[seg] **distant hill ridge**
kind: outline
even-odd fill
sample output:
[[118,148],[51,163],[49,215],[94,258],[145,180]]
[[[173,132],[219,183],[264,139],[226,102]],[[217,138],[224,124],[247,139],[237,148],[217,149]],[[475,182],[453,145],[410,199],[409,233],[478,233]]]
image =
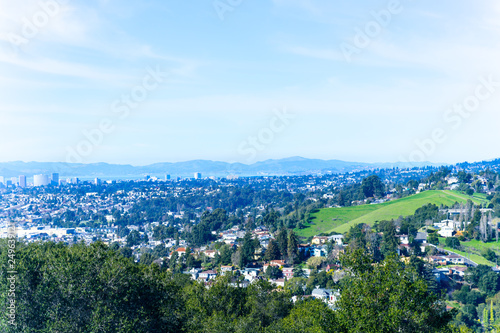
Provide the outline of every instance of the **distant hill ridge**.
[[22,161],[0,163],[0,176],[9,177],[16,177],[20,175],[32,176],[36,174],[48,174],[56,172],[65,177],[76,176],[103,177],[111,176],[136,177],[144,175],[161,176],[168,174],[175,176],[193,176],[193,172],[201,172],[203,177],[208,176],[226,176],[231,175],[248,176],[271,175],[289,175],[331,173],[340,173],[381,168],[424,166],[436,166],[440,165],[425,162],[414,165],[400,162],[396,163],[371,163],[349,162],[338,160],[309,159],[301,157],[292,157],[281,159],[272,159],[251,164],[233,163],[205,160],[198,160],[170,163],[157,163],[145,166],[138,166],[102,163],[83,164],[55,162],[20,162]]

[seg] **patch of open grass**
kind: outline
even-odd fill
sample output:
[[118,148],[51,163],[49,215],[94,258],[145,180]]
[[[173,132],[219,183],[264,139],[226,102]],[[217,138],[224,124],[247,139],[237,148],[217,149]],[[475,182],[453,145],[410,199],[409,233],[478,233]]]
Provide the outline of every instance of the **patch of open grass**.
[[431,204],[451,206],[456,202],[463,203],[470,199],[479,205],[480,200],[474,198],[455,191],[425,191],[415,195],[379,204],[370,204],[350,207],[322,209],[310,215],[310,223],[303,229],[294,229],[299,236],[305,237],[309,237],[323,233],[328,233],[332,232],[345,233],[352,227],[360,223],[364,223],[372,225],[377,221],[396,219],[400,216],[406,216],[413,215],[417,209],[427,204]]

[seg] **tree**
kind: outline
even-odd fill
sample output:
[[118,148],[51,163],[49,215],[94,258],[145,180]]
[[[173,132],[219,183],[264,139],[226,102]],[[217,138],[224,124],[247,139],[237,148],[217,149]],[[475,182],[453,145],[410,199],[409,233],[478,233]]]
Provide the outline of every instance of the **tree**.
[[[81,243],[69,246],[49,242],[16,247],[16,256],[18,273],[16,287],[16,327],[11,330],[2,328],[4,320],[0,320],[0,331],[5,332],[177,332],[183,331],[182,322],[183,301],[179,286],[169,279],[167,273],[160,271],[157,265],[147,266],[137,264],[99,242],[87,246]],[[6,299],[0,294],[0,308],[5,314]],[[0,290],[7,290],[4,279],[0,279]],[[4,257],[0,259],[1,271],[5,271]],[[0,255],[5,252],[0,249]]]
[[280,257],[280,251],[279,247],[277,243],[274,239],[271,239],[269,242],[268,246],[265,253],[265,260],[269,261],[274,260],[278,260]]
[[146,252],[148,253],[143,253],[140,258],[140,263],[145,265],[148,266],[152,264],[155,259],[156,259],[152,253]]
[[117,236],[121,238],[128,236],[128,235],[130,232],[130,230],[128,228],[120,226],[117,231]]
[[385,187],[381,180],[379,176],[375,175],[373,175],[363,179],[361,185],[362,191],[365,197],[368,198],[377,196],[378,197],[383,195],[385,191]]
[[128,235],[126,240],[127,246],[132,247],[141,244],[141,238],[140,233],[136,230],[132,230]]
[[324,257],[312,257],[307,260],[307,266],[311,269],[316,269],[320,267],[326,260],[326,258]]
[[399,244],[398,240],[396,237],[396,229],[393,222],[391,220],[391,222],[387,224],[387,225],[383,231],[383,238],[381,247],[381,251],[384,256],[388,256],[392,254],[396,254],[397,249]]
[[299,259],[298,247],[299,243],[298,242],[298,238],[292,229],[291,231],[290,229],[289,235],[287,247],[288,247],[287,252],[290,263],[293,264]]
[[454,249],[460,249],[460,241],[455,237],[448,237],[447,239],[446,237],[445,243],[446,247],[448,247]]
[[497,256],[495,252],[491,249],[489,248],[484,252],[483,251],[482,256],[488,260],[492,262],[496,262]]
[[427,238],[427,242],[434,245],[439,245],[439,239],[435,232],[433,233],[429,233]]
[[178,262],[179,256],[177,251],[173,251],[169,261],[169,268],[174,272],[178,272],[180,271]]
[[276,266],[268,266],[265,272],[265,274],[266,278],[271,279],[278,279],[282,277],[283,275],[281,270]]
[[220,249],[220,253],[216,254],[216,264],[219,265],[227,265],[231,264],[231,257],[233,254],[233,250],[228,244],[224,244]]
[[372,265],[372,259],[359,250],[347,252],[341,259],[342,264],[345,269],[351,272],[342,282],[342,291],[340,300],[336,304],[336,319],[341,327],[340,332],[437,332],[446,328],[452,318],[452,313],[447,312],[444,304],[436,294],[429,291],[427,284],[411,267],[406,267],[394,256],[387,257],[380,264]]
[[481,264],[475,267],[469,267],[465,273],[465,278],[466,282],[470,283],[473,287],[478,287],[481,277],[485,275],[489,272],[491,272],[491,267],[484,265]]
[[303,277],[297,277],[296,278],[295,273],[293,278],[289,279],[285,282],[285,290],[289,292],[293,296],[301,296],[305,295],[305,292],[304,287],[305,287],[307,283],[307,279]]
[[302,278],[306,276],[306,274],[304,270],[303,270],[301,266],[296,266],[293,271],[293,274],[294,278]]
[[195,266],[195,261],[193,256],[192,253],[191,249],[189,248],[190,247],[186,248],[185,256],[186,260],[185,263],[187,268],[191,268]]
[[276,241],[277,241],[280,252],[282,259],[284,259],[286,257],[288,248],[288,234],[286,228],[281,228],[276,237]]
[[325,303],[319,300],[305,300],[307,301],[302,301],[296,306],[292,310],[289,315],[281,320],[276,322],[265,330],[266,333],[279,333],[283,332],[292,333],[331,333],[338,332],[336,328],[335,315],[334,311],[330,310]]
[[173,235],[174,228],[167,228],[165,225],[161,224],[160,224],[153,229],[153,239],[156,241],[163,241],[169,237],[172,237]]
[[480,290],[481,291],[491,296],[495,294],[499,289],[499,278],[498,274],[490,270],[490,271],[481,277],[479,281],[478,286]]
[[243,239],[243,243],[240,249],[241,253],[241,255],[239,265],[242,268],[246,266],[249,262],[253,261],[253,259],[255,251],[255,246],[253,241],[252,234],[248,231],[247,231]]
[[131,258],[133,254],[132,248],[125,246],[121,248],[120,249],[120,254],[125,257],[127,258]]

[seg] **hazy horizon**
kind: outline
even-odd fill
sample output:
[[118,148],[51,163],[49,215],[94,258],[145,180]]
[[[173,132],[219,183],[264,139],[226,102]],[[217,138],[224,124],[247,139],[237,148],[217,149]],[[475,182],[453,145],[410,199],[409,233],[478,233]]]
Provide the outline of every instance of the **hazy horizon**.
[[[276,159],[270,158],[272,159],[257,160],[251,163],[230,161],[225,161],[209,159],[196,159],[190,160],[168,161],[159,161],[151,163],[145,164],[119,163],[113,163],[104,161],[90,162],[83,162],[80,164],[88,165],[93,164],[97,164],[126,165],[130,165],[135,167],[150,166],[148,165],[167,163],[172,163],[170,164],[198,161],[219,162],[233,164],[239,164],[250,165],[264,162],[272,160],[285,160],[290,159],[301,158],[309,160],[336,161],[352,163],[373,164],[390,164],[405,163],[402,161],[388,161],[376,162],[353,160],[349,161],[336,159],[336,158],[321,159],[311,158],[300,156],[290,156],[288,157],[280,158]],[[15,161],[0,161],[0,163],[68,163],[63,161],[48,161],[19,160]],[[459,161],[451,163],[443,163],[425,161],[421,163],[438,164],[444,165],[449,164],[451,165],[464,162],[474,163],[475,162],[482,162],[480,161]]]

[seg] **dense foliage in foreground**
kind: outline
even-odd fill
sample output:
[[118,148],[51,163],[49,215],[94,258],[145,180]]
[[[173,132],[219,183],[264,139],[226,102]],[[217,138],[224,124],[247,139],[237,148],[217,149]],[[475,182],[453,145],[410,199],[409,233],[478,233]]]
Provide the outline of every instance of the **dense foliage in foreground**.
[[343,268],[349,274],[338,284],[343,294],[334,312],[319,300],[306,300],[293,303],[288,292],[276,289],[264,280],[245,288],[236,287],[234,276],[219,277],[211,287],[192,281],[185,275],[163,271],[156,265],[146,266],[137,264],[101,243],[95,243],[89,246],[81,244],[72,246],[50,243],[25,245],[17,243],[16,255],[18,278],[16,282],[16,326],[10,326],[6,318],[8,255],[6,243],[2,243],[0,257],[1,262],[0,290],[1,332],[193,332],[454,332],[449,325],[453,315],[445,310],[444,305],[438,296],[429,291],[427,283],[411,265],[405,266],[394,256],[374,265],[371,258],[359,250],[347,254],[342,258]]

